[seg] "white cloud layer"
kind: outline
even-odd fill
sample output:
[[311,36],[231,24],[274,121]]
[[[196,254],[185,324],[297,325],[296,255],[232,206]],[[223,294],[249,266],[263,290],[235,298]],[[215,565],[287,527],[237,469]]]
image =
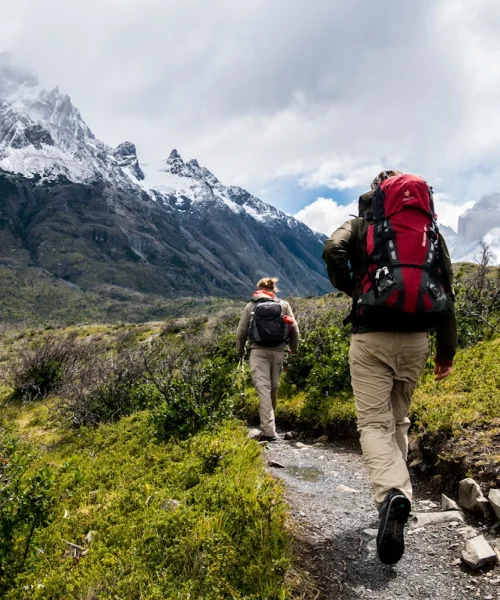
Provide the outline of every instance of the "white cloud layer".
[[[357,200],[345,205],[341,204],[330,198],[318,198],[318,199],[298,212],[295,217],[303,222],[313,229],[329,236],[336,229],[346,221],[358,214],[358,204]],[[474,205],[473,200],[462,205],[458,205],[450,201],[445,194],[434,194],[435,208],[439,223],[451,228],[456,232],[458,229],[458,222],[459,216]]]
[[318,198],[318,199],[297,213],[295,217],[303,222],[316,231],[329,235],[343,223],[358,214],[358,204],[356,200],[351,203],[346,205],[339,204],[334,200],[330,198]]
[[241,183],[255,190],[282,176],[293,177],[304,186],[343,189],[368,184],[380,167],[398,167],[422,175],[448,196],[450,203],[461,204],[500,189],[500,5],[497,0],[418,2],[411,0],[315,0],[313,11],[309,0],[228,0],[168,2],[161,0],[88,0],[79,3],[66,0],[0,0],[0,45],[38,73],[45,85],[57,85],[69,94],[97,135],[112,145],[128,139],[136,143],[143,161],[151,162],[168,155],[174,145],[187,157],[196,157],[229,183]]

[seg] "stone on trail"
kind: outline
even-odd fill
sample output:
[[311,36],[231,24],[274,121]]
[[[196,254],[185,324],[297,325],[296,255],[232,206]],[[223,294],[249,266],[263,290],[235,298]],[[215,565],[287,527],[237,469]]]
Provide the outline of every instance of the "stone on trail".
[[498,562],[500,562],[500,539],[498,539],[494,541],[492,545],[495,552],[497,556]]
[[478,534],[474,528],[470,526],[466,526],[456,530],[456,532],[466,539],[471,539],[476,538]]
[[271,467],[280,469],[284,469],[286,468],[285,465],[282,464],[278,462],[271,460],[268,461],[268,466]]
[[306,449],[311,447],[301,442],[297,442],[295,445],[296,448],[301,449]]
[[464,522],[464,514],[460,511],[448,511],[444,512],[418,513],[415,513],[414,517],[419,527],[420,526],[424,526],[436,523],[441,523],[445,522],[458,521]]
[[441,509],[444,511],[461,511],[460,507],[457,502],[456,502],[448,497],[446,495],[442,494],[441,499]]
[[500,519],[500,490],[496,489],[491,489],[488,496],[488,499],[494,511],[497,518],[498,519]]
[[378,534],[378,529],[369,528],[362,531],[362,533],[365,537],[370,538],[376,538]]
[[324,444],[328,443],[329,440],[328,435],[323,435],[313,441],[316,444]]
[[495,552],[488,542],[485,540],[484,536],[478,536],[468,541],[461,555],[463,560],[471,569],[475,570],[480,568],[487,564],[495,564],[497,561],[497,556]]
[[479,516],[486,517],[490,516],[491,509],[490,504],[483,494],[479,485],[472,478],[468,478],[461,481],[459,485],[459,505],[463,508],[469,510]]
[[345,493],[359,493],[358,490],[352,488],[348,486],[342,484],[336,487],[337,491],[339,491]]
[[261,435],[261,431],[260,430],[256,428],[253,428],[249,430],[248,437],[251,439],[255,440],[259,439]]
[[292,440],[296,439],[298,437],[298,433],[294,431],[289,431],[284,434],[284,439],[289,441]]

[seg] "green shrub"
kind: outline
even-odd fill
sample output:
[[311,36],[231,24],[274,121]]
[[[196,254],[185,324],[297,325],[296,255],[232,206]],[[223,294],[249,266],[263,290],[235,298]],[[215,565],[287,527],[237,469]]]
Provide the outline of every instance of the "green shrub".
[[496,340],[489,342],[482,342],[473,347],[460,351],[457,355],[451,376],[439,384],[435,384],[431,369],[425,373],[421,384],[417,389],[411,408],[412,414],[417,424],[423,431],[449,433],[462,436],[465,427],[480,427],[490,424],[500,417],[500,404],[498,400],[500,393],[500,364],[498,360],[500,348],[500,341]]
[[123,417],[143,409],[158,400],[158,395],[155,387],[147,384],[142,354],[138,351],[124,349],[119,352],[104,356],[98,356],[81,363],[73,376],[60,391],[57,404],[57,408],[64,418],[74,426],[95,425],[104,422],[116,421]]
[[33,550],[33,543],[37,530],[48,525],[53,515],[53,508],[56,500],[54,491],[55,483],[55,473],[49,466],[36,466],[37,455],[35,451],[25,444],[0,424],[0,594],[6,591],[15,575],[23,570],[28,557]]
[[152,379],[159,393],[163,396],[162,400],[152,411],[151,416],[155,429],[157,437],[164,440],[174,437],[183,439],[198,432],[203,428],[213,426],[232,416],[234,407],[232,395],[233,389],[233,374],[231,366],[220,356],[205,360],[200,366],[192,364],[180,366],[179,370],[173,369],[166,372],[157,372],[153,375]]
[[289,356],[286,362],[283,384],[289,388],[298,391],[310,389],[321,395],[329,394],[350,389],[349,358],[349,337],[347,331],[334,325],[327,326],[319,324],[304,335],[297,353]]

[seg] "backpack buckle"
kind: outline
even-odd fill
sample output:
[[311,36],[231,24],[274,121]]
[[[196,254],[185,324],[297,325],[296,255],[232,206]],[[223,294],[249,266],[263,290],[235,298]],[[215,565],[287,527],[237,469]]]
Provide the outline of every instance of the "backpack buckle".
[[379,295],[384,293],[396,283],[396,282],[388,267],[386,266],[378,269],[375,274],[375,286],[377,291]]

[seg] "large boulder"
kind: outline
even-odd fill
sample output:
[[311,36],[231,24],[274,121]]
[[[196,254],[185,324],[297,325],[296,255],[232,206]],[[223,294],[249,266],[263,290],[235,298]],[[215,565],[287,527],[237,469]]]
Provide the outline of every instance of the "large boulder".
[[497,561],[497,555],[495,551],[485,539],[484,536],[478,536],[468,541],[462,553],[462,560],[472,569],[476,570],[488,564],[495,564]]
[[479,485],[472,478],[468,478],[461,481],[459,485],[459,505],[463,508],[468,510],[481,517],[489,517],[491,514],[491,506],[487,499],[483,494]]
[[500,490],[496,489],[491,489],[488,498],[491,505],[495,513],[496,517],[500,520]]

